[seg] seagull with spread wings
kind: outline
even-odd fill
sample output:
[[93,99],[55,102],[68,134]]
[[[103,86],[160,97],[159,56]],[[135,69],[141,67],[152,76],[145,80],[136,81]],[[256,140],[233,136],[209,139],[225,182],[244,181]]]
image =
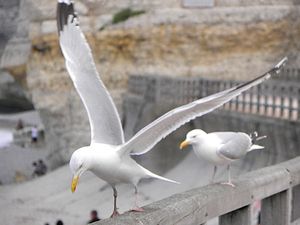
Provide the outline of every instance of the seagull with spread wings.
[[[140,155],[145,153],[152,149],[159,141],[184,124],[197,117],[201,116],[214,110],[250,88],[263,82],[279,71],[286,61],[286,57],[282,60],[274,67],[264,74],[255,79],[238,86],[226,90],[195,101],[171,110],[148,125],[141,130],[126,142],[125,142],[120,120],[115,106],[112,99],[100,78],[96,69],[90,48],[79,26],[77,16],[74,10],[73,2],[69,0],[58,0],[57,9],[57,23],[59,35],[59,43],[66,62],[66,68],[83,103],[87,112],[90,124],[91,132],[91,142],[89,146],[82,147],[74,152],[71,157],[70,166],[73,176],[71,187],[72,192],[75,191],[80,177],[84,172],[88,170],[92,172],[98,177],[106,181],[113,188],[114,204],[114,208],[112,216],[118,214],[116,201],[117,195],[116,184],[121,183],[128,183],[134,185],[136,198],[138,192],[137,187],[139,180],[146,178],[154,178],[169,182],[176,182],[155,174],[144,168],[133,160],[130,155]],[[142,211],[143,209],[139,207],[136,200],[135,211]]]

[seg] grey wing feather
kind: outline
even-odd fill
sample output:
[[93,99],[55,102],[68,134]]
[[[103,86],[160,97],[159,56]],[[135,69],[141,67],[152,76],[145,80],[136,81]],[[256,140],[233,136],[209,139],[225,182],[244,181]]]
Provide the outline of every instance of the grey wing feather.
[[270,70],[264,74],[255,79],[238,86],[229,89],[201,99],[195,101],[190,103],[171,110],[148,125],[141,130],[122,146],[119,150],[121,154],[131,153],[137,155],[143,154],[147,152],[157,143],[179,127],[197,117],[201,116],[210,112],[221,106],[248,89],[259,84],[268,79],[278,72],[286,62],[287,58],[285,58]]
[[221,146],[217,151],[220,155],[231,160],[234,160],[239,159],[246,155],[252,144],[250,137],[246,134],[245,133],[223,132],[225,133],[219,132],[221,133],[214,133],[216,137],[218,137],[221,141],[222,145]]
[[66,66],[75,87],[86,109],[88,115],[91,128],[91,142],[104,143],[114,145],[119,145],[124,143],[124,139],[123,132],[119,116],[111,97],[105,87],[100,78],[96,69],[90,48],[83,34],[80,29],[74,10],[73,3],[69,1],[60,1],[57,5],[57,22],[59,34],[59,40],[62,51],[66,61]]

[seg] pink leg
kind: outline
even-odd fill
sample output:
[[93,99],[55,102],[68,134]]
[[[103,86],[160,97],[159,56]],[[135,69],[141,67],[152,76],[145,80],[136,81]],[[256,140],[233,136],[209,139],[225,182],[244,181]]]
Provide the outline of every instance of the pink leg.
[[226,185],[228,185],[232,187],[234,187],[236,186],[232,183],[231,178],[230,169],[230,165],[227,166],[228,176],[228,181],[226,182],[221,183],[221,184]]
[[135,186],[135,205],[133,209],[129,211],[134,212],[144,212],[144,209],[138,206],[138,193],[137,186]]
[[112,185],[113,190],[114,202],[114,208],[113,212],[111,216],[111,218],[115,216],[118,216],[119,214],[119,212],[117,210],[117,191],[115,187],[113,186]]

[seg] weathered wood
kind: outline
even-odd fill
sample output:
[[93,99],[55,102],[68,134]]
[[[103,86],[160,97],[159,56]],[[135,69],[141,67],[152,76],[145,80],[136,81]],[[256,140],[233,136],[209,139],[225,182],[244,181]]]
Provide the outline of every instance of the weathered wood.
[[289,225],[291,221],[291,189],[284,191],[276,194],[265,199],[264,198],[262,202],[261,217],[261,224],[266,225]]
[[300,225],[300,219],[297,220],[292,222],[291,225]]
[[126,213],[113,219],[104,220],[95,224],[100,225],[104,224],[109,225],[121,224],[126,225],[144,224],[151,225],[167,225],[176,224],[181,225],[190,224],[196,224],[198,225],[218,216],[226,214],[249,205],[256,200],[264,199],[264,215],[266,215],[266,205],[272,205],[271,213],[272,211],[282,218],[275,219],[281,222],[279,223],[268,223],[261,223],[265,225],[272,224],[287,225],[286,221],[290,218],[290,205],[288,204],[291,194],[289,190],[291,187],[300,183],[300,156],[294,159],[274,166],[265,168],[245,174],[237,180],[234,180],[236,187],[234,188],[225,185],[215,184],[191,190],[183,193],[177,194],[144,207],[146,212],[140,213]]
[[292,222],[297,221],[295,220],[300,220],[300,200],[299,202],[300,198],[300,185],[295,186],[292,190]]
[[224,215],[220,216],[219,221],[219,225],[251,225],[251,209],[250,205],[248,205],[244,207],[228,213]]

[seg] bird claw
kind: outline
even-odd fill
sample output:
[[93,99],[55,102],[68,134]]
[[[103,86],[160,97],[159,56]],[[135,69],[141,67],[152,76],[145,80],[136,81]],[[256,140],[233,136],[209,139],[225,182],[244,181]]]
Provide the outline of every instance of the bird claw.
[[235,185],[231,182],[223,182],[220,184],[224,185],[228,185],[234,188],[237,186]]
[[113,211],[112,215],[109,217],[112,218],[116,216],[120,215],[120,213],[116,210],[114,211]]

